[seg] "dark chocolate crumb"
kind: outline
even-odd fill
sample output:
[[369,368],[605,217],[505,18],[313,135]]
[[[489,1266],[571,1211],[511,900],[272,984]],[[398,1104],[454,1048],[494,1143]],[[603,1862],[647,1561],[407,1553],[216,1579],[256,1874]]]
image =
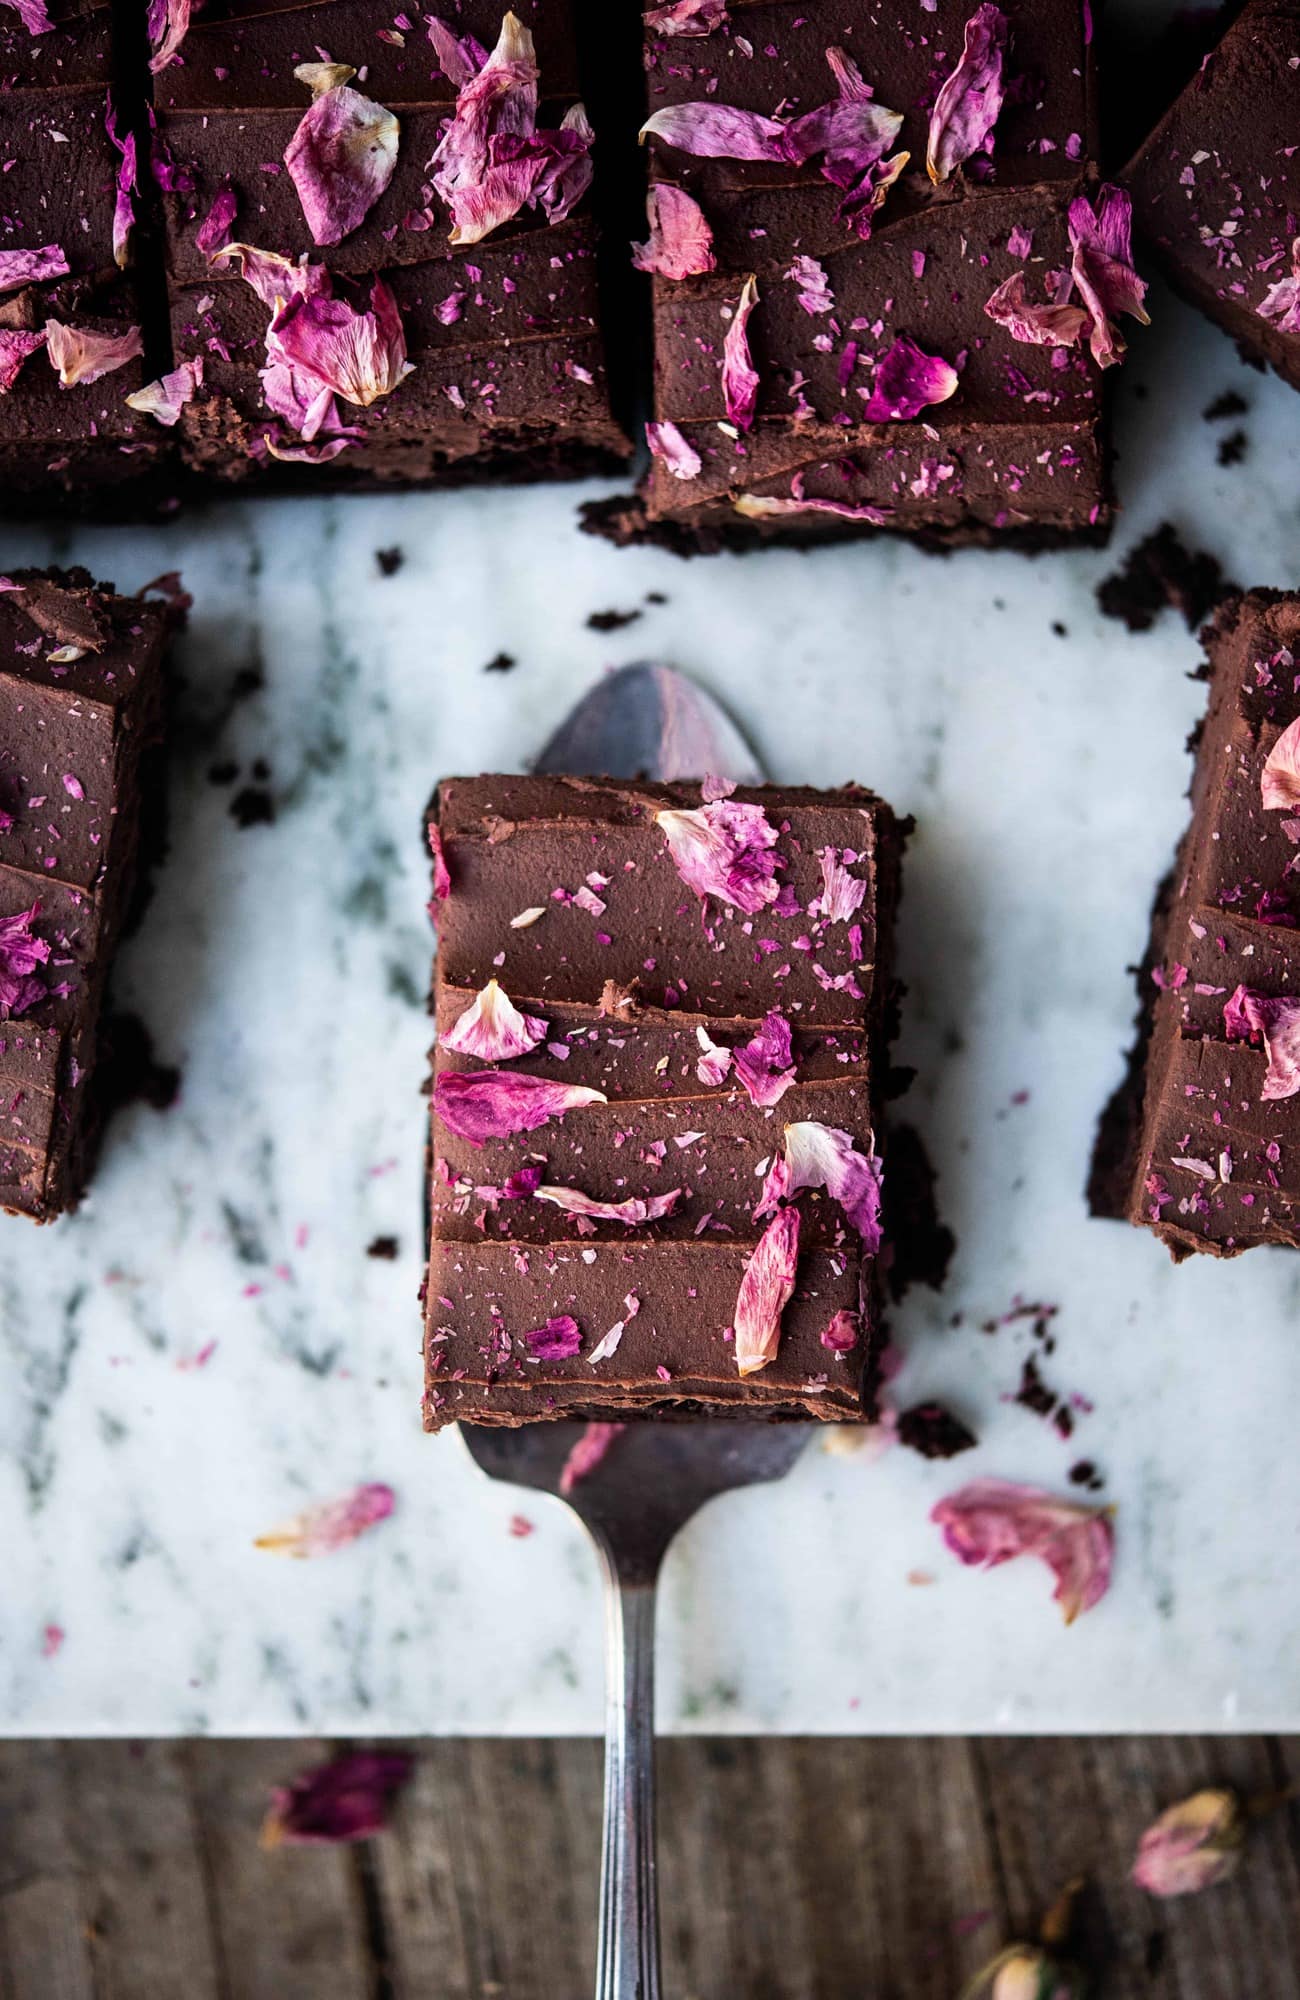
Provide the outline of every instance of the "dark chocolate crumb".
[[499,651],[485,666],[483,671],[490,673],[505,673],[513,669],[517,664],[516,657],[504,651]]
[[252,766],[252,774],[255,780],[264,784],[270,780],[271,770],[269,763],[263,758],[259,757],[254,762]]
[[375,1237],[367,1247],[366,1255],[371,1258],[389,1261],[396,1260],[399,1250],[398,1238],[391,1236],[381,1235]]
[[209,769],[208,776],[209,782],[217,786],[224,786],[232,783],[238,778],[240,767],[235,761],[227,760],[214,765]]
[[1180,610],[1190,631],[1196,631],[1221,599],[1237,587],[1225,578],[1220,562],[1207,552],[1186,549],[1172,525],[1166,522],[1133,548],[1121,569],[1105,579],[1097,588],[1097,600],[1104,615],[1121,620],[1133,633],[1149,630],[1167,606]]
[[274,823],[276,816],[274,802],[269,792],[264,787],[248,786],[241,789],[230,801],[228,811],[242,830],[256,825]]
[[403,564],[405,559],[403,549],[399,546],[395,545],[375,552],[375,560],[381,575],[387,578],[396,574]]
[[1236,391],[1229,390],[1223,393],[1208,405],[1202,413],[1203,421],[1212,422],[1241,416],[1247,413],[1250,404]]
[[1052,630],[1055,635],[1061,638],[1066,638],[1068,635],[1068,629],[1063,622],[1057,620],[1052,622]]
[[645,603],[660,606],[666,604],[669,600],[666,594],[658,591],[650,591],[646,593]]
[[1220,467],[1230,467],[1241,463],[1247,452],[1249,445],[1247,433],[1240,428],[1220,440],[1217,452],[1217,462]]
[[1014,1398],[1016,1402],[1039,1416],[1052,1417],[1057,1407],[1057,1396],[1043,1381],[1034,1358],[1030,1356],[1024,1361],[1020,1387]]
[[948,1459],[974,1447],[977,1442],[975,1435],[943,1405],[936,1401],[926,1401],[900,1414],[897,1425],[897,1436],[901,1443],[928,1459]]
[[625,611],[611,609],[590,614],[585,621],[588,628],[598,632],[607,633],[621,629],[638,620],[643,614],[640,607]]
[[126,1012],[109,1015],[101,1031],[101,1048],[93,1086],[104,1116],[132,1102],[144,1102],[156,1111],[165,1111],[175,1103],[180,1087],[180,1070],[156,1061],[152,1037],[140,1017]]
[[1091,1491],[1098,1491],[1105,1483],[1092,1460],[1082,1459],[1071,1466],[1067,1475],[1071,1484],[1085,1487]]
[[266,684],[264,670],[260,664],[254,663],[239,669],[233,679],[231,691],[232,699],[237,702],[249,699],[262,691]]

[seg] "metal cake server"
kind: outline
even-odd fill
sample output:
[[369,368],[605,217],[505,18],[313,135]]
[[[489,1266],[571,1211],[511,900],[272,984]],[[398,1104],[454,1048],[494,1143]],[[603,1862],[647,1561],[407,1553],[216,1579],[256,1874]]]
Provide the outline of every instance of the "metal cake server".
[[[806,1426],[724,1419],[630,1422],[592,1472],[561,1494],[562,1468],[586,1427],[576,1422],[536,1423],[512,1429],[460,1424],[471,1454],[488,1476],[564,1498],[587,1527],[600,1557],[605,1584],[606,1770],[596,2000],[661,2000],[655,1846],[654,1767],[654,1625],[656,1584],[663,1559],[676,1533],[707,1501],[730,1489],[780,1478],[791,1468],[810,1435]],[[546,773],[668,780],[718,774],[746,783],[762,782],[762,769],[737,728],[709,695],[669,667],[639,662],[606,677],[585,697],[551,738],[535,767]]]

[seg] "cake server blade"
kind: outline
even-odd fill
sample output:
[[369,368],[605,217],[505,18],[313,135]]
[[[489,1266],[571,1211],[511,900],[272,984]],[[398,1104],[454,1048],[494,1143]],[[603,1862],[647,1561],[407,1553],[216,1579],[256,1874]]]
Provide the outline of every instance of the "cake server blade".
[[[679,1528],[706,1503],[727,1490],[780,1478],[791,1468],[811,1434],[806,1424],[705,1417],[628,1423],[592,1471],[571,1486],[564,1478],[566,1464],[588,1427],[576,1422],[541,1422],[511,1428],[460,1424],[471,1455],[488,1476],[564,1499],[585,1524],[598,1550],[605,1584],[606,1770],[596,2000],[661,2000],[655,1848],[653,1671],[655,1591],[662,1560]],[[585,696],[552,736],[534,768],[553,775],[666,780],[717,776],[743,783],[763,782],[763,769],[738,728],[711,695],[672,667],[640,661],[607,675]]]

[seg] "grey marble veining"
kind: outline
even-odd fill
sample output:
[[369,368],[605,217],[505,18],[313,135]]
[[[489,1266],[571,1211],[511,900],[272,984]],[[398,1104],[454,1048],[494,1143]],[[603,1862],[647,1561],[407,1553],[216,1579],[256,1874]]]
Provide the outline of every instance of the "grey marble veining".
[[[126,587],[178,566],[197,601],[183,644],[171,848],[147,922],[123,955],[119,988],[185,1075],[177,1107],[119,1118],[85,1209],[46,1231],[0,1220],[0,1506],[8,1572],[0,1603],[0,1727],[10,1732],[581,1731],[600,1721],[596,1564],[561,1510],[481,1482],[455,1435],[419,1433],[420,1172],[430,939],[419,813],[439,773],[519,766],[603,665],[653,653],[697,673],[726,700],[781,780],[870,782],[919,820],[907,867],[902,946],[909,991],[902,1055],[920,1070],[910,1104],[934,1151],[959,1251],[944,1295],[915,1294],[898,1316],[902,1401],[941,1392],[980,1430],[980,1451],[947,1468],[898,1450],[835,1457],[815,1443],[786,1484],[729,1499],[695,1522],[669,1563],[660,1651],[666,1726],[776,1730],[1300,1727],[1296,1673],[1300,1260],[1280,1252],[1174,1270],[1154,1240],[1087,1219],[1081,1194],[1094,1119],[1119,1073],[1151,894],[1182,822],[1198,648],[1173,615],[1135,639],[1098,616],[1092,590],[1134,540],[1168,514],[1246,582],[1295,583],[1300,565],[1300,398],[1241,366],[1228,342],[1159,293],[1123,381],[1120,481],[1126,512],[1112,553],[932,559],[896,543],[686,564],[652,553],[620,553],[575,533],[572,489],[219,507],[156,530],[9,531],[3,564],[76,558]],[[925,1519],[939,1494],[979,1470],[1052,1483],[1092,1458],[1118,1508],[1119,1561],[1112,1595],[1066,1632],[1037,1565],[962,1573]],[[253,1548],[256,1535],[361,1479],[391,1481],[395,1517],[335,1557],[292,1564]],[[1057,1305],[1047,1380],[1090,1401],[1069,1444],[1009,1398],[1032,1340],[1027,1321],[981,1332],[1018,1297]],[[1229,386],[1249,399],[1247,461],[1222,470],[1202,407]],[[228,807],[262,757],[275,823],[237,827]],[[639,610],[637,623],[604,637],[583,622],[607,607]],[[379,1234],[399,1238],[395,1263],[365,1256]],[[385,579],[374,552],[395,544],[406,559]],[[42,1657],[47,1624],[67,1632],[56,1658]],[[519,662],[507,675],[482,670],[503,649]]]

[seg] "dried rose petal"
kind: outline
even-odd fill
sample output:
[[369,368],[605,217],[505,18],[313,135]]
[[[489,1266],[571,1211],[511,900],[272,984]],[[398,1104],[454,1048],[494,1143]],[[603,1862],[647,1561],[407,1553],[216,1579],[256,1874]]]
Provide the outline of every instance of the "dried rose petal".
[[296,446],[284,444],[268,431],[264,436],[263,441],[267,454],[276,460],[288,463],[315,465],[327,463],[357,441],[355,434],[333,436],[319,444]]
[[1264,810],[1294,810],[1300,806],[1300,715],[1280,733],[1266,759],[1261,774],[1261,797]]
[[1291,264],[1290,274],[1272,284],[1256,310],[1260,316],[1284,333],[1300,333],[1300,237],[1292,242],[1290,254]]
[[874,526],[886,526],[892,517],[892,509],[868,503],[856,504],[809,496],[804,492],[804,474],[798,472],[792,477],[790,497],[742,493],[733,497],[733,508],[746,518],[757,519],[795,515],[818,514],[861,522]]
[[0,0],[0,4],[6,5],[17,12],[25,29],[33,36],[52,31],[55,25],[48,14],[46,0]]
[[752,427],[756,410],[760,378],[752,363],[748,339],[748,322],[758,300],[756,277],[751,273],[746,279],[724,336],[721,383],[727,418],[743,432]]
[[811,315],[821,315],[833,311],[835,303],[824,267],[814,258],[807,255],[798,255],[784,276],[798,287],[799,304]]
[[936,185],[947,180],[953,170],[978,151],[991,150],[992,133],[1003,102],[1003,64],[1008,42],[1008,19],[996,5],[982,4],[966,22],[962,58],[940,89],[930,118],[927,151],[927,172]]
[[852,1351],[857,1344],[858,1326],[856,1315],[844,1308],[835,1313],[820,1335],[821,1345],[833,1352],[841,1354]]
[[0,394],[9,393],[26,360],[46,343],[45,331],[31,332],[0,330]]
[[60,246],[53,244],[34,249],[0,250],[0,292],[5,292],[27,284],[44,282],[67,274],[70,267]]
[[581,1333],[576,1321],[569,1314],[549,1318],[544,1326],[527,1330],[522,1338],[531,1358],[538,1360],[556,1360],[572,1358],[581,1350]]
[[913,419],[926,407],[949,399],[956,391],[959,379],[955,368],[941,356],[927,354],[907,336],[899,336],[879,363],[870,397],[865,401],[862,416],[868,422],[905,421]]
[[615,1440],[627,1428],[624,1423],[590,1422],[585,1425],[582,1435],[569,1452],[560,1474],[559,1492],[566,1496],[578,1482],[589,1477],[603,1461]]
[[177,59],[179,49],[189,27],[193,0],[150,0],[147,22],[147,30],[151,51],[150,68],[153,73],[159,73]]
[[431,822],[428,827],[428,838],[433,864],[433,895],[436,902],[443,902],[451,892],[451,879],[439,830]]
[[398,156],[399,124],[394,113],[349,87],[348,79],[357,73],[346,65],[302,64],[295,69],[294,76],[314,90],[313,101],[284,150],[284,163],[297,191],[307,223],[316,245],[334,245],[358,227],[391,182]]
[[713,1042],[702,1023],[696,1030],[697,1039],[701,1052],[696,1064],[696,1071],[699,1082],[707,1087],[719,1087],[726,1078],[732,1059],[731,1048]]
[[284,1844],[331,1844],[358,1841],[382,1832],[391,1800],[409,1780],[415,1760],[404,1752],[361,1751],[343,1754],[303,1774],[286,1786],[272,1788],[271,1804],[261,1831],[261,1844],[269,1849]]
[[1121,311],[1135,317],[1143,324],[1150,324],[1143,303],[1147,287],[1133,269],[1131,249],[1131,199],[1124,190],[1104,183],[1098,192],[1095,211],[1085,195],[1072,200],[1068,214],[1068,231],[1073,250],[1070,273],[1091,319],[1090,346],[1094,359],[1103,369],[1120,361],[1126,349],[1112,321]]
[[459,91],[474,78],[488,60],[488,51],[471,34],[460,37],[436,16],[428,16],[427,31],[444,75]]
[[443,1048],[493,1061],[503,1061],[524,1055],[545,1039],[549,1027],[544,1019],[523,1013],[516,1008],[496,979],[492,977],[441,1039]]
[[676,280],[713,271],[716,261],[712,253],[712,231],[698,203],[685,191],[669,183],[655,183],[647,193],[648,241],[633,245],[632,263],[638,269]]
[[591,1220],[612,1220],[631,1226],[657,1220],[672,1214],[683,1192],[680,1187],[646,1199],[632,1197],[616,1203],[596,1200],[572,1188],[550,1185],[539,1185],[535,1191],[536,1198],[553,1204],[565,1211]]
[[361,1484],[340,1498],[309,1507],[283,1527],[256,1539],[256,1547],[301,1559],[331,1553],[348,1544],[389,1516],[396,1503],[392,1487],[382,1483]]
[[1269,1059],[1261,1093],[1261,1102],[1286,1100],[1300,1091],[1300,999],[1264,996],[1240,984],[1224,1006],[1225,1030],[1229,1039],[1262,1038]]
[[882,1162],[874,1153],[859,1154],[849,1133],[816,1121],[799,1121],[785,1126],[783,1152],[769,1171],[756,1212],[758,1218],[802,1189],[823,1187],[842,1207],[847,1219],[860,1236],[865,1254],[878,1255],[882,1244],[881,1209]]
[[676,479],[689,480],[698,476],[702,468],[702,462],[698,453],[673,423],[648,421],[645,426],[647,443],[651,452]]
[[121,335],[110,335],[48,319],[44,329],[46,348],[51,364],[59,375],[61,386],[66,388],[95,382],[143,353],[140,327],[132,326]]
[[625,1316],[611,1326],[587,1357],[589,1364],[593,1365],[610,1358],[616,1353],[627,1324],[640,1311],[640,1298],[633,1292],[624,1297]]
[[823,893],[813,904],[813,912],[828,921],[847,921],[855,915],[866,895],[867,883],[863,878],[852,875],[841,856],[841,850],[829,846],[817,852],[823,880]]
[[1245,1820],[1236,1793],[1226,1788],[1206,1788],[1166,1809],[1142,1834],[1132,1872],[1134,1884],[1148,1893],[1163,1898],[1197,1893],[1226,1879],[1237,1869],[1245,1836]]
[[1027,298],[1025,273],[1022,269],[1014,272],[995,290],[986,303],[985,313],[998,324],[1006,328],[1018,342],[1053,347],[1072,347],[1078,344],[1091,323],[1089,315],[1082,307],[1062,302],[1034,303]]
[[607,1101],[605,1094],[594,1089],[531,1076],[492,1071],[471,1074],[448,1071],[437,1076],[434,1092],[434,1109],[448,1130],[474,1144],[536,1129],[576,1108]]
[[778,840],[761,807],[726,799],[691,810],[660,810],[654,820],[666,836],[671,857],[683,882],[702,898],[711,896],[751,916],[773,901],[779,892],[775,873],[784,862],[772,852]]
[[942,1529],[947,1546],[965,1565],[992,1568],[1026,1553],[1045,1560],[1057,1581],[1053,1599],[1062,1605],[1066,1624],[1099,1602],[1109,1585],[1115,1540],[1109,1510],[1058,1499],[1043,1489],[992,1478],[976,1480],[937,1504],[929,1518]]
[[650,9],[644,14],[644,25],[648,30],[668,37],[679,36],[697,37],[706,36],[725,24],[728,18],[726,0],[673,0],[673,3]]
[[735,1359],[742,1378],[761,1369],[775,1358],[779,1346],[782,1314],[794,1289],[798,1252],[800,1221],[797,1209],[788,1208],[778,1211],[749,1258],[739,1288],[734,1317]]
[[770,1108],[776,1104],[795,1080],[797,1072],[792,1057],[791,1029],[787,1020],[775,1009],[768,1013],[760,1030],[749,1042],[734,1051],[735,1074],[753,1105],[759,1108]]
[[785,160],[783,148],[785,127],[777,120],[724,104],[700,101],[660,107],[641,128],[641,139],[654,134],[665,144],[698,157],[777,162]]
[[214,197],[207,216],[196,232],[195,241],[197,249],[206,257],[211,257],[219,250],[228,246],[232,229],[238,212],[238,197],[232,185],[227,181]]
[[368,311],[360,312],[346,301],[321,295],[293,297],[276,314],[267,333],[268,353],[283,359],[289,367],[315,378],[321,388],[363,408],[391,393],[414,368],[407,360],[404,331],[393,293],[381,278],[374,279]]
[[126,405],[141,413],[153,416],[162,426],[170,428],[176,424],[184,407],[193,397],[203,380],[204,364],[202,355],[181,362],[177,368],[125,398]]
[[41,909],[38,901],[26,910],[0,919],[0,1019],[14,1018],[23,1014],[46,995],[46,987],[35,975],[37,966],[49,960],[51,948],[48,942],[36,935],[30,926]]
[[265,305],[274,312],[290,299],[300,296],[330,296],[332,289],[330,273],[324,265],[310,263],[304,258],[293,260],[243,242],[226,243],[212,253],[211,262],[222,263],[233,258],[240,264],[239,274],[253,289]]

